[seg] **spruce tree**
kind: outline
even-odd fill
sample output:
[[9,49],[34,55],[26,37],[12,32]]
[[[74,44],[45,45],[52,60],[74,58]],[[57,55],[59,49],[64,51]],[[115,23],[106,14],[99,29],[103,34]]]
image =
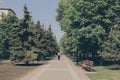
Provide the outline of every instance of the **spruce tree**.
[[[20,20],[18,26],[17,25],[18,29],[16,30],[18,30],[16,35],[15,39],[13,38],[14,41],[12,42],[17,42],[15,41],[19,40],[17,47],[18,46],[17,48],[14,44],[15,48],[12,49],[11,57],[11,61],[15,61],[16,63],[16,61],[21,62],[21,61],[27,63],[25,64],[29,64],[30,61],[34,61],[36,59],[37,55],[37,54],[34,53],[34,47],[35,43],[33,39],[35,38],[33,38],[34,36],[33,31],[31,30],[29,22],[31,22],[31,18],[30,13],[27,8],[25,4],[24,7],[24,18]],[[16,31],[12,31],[15,32],[16,32]],[[16,48],[18,49],[15,49]]]
[[39,40],[41,44],[39,48],[40,48],[40,53],[41,51],[42,55],[41,57],[44,59],[49,56],[48,49],[48,40],[47,36],[48,38],[48,33],[44,26],[44,23],[42,26],[43,29],[42,30],[41,36],[40,34]]
[[44,53],[41,48],[42,44],[41,41],[44,35],[44,31],[42,25],[41,27],[40,21],[37,21],[36,25],[35,23],[34,35],[35,33],[34,40],[36,49],[35,53],[38,54],[37,59],[37,61],[39,61]]
[[14,26],[18,21],[18,18],[15,16],[17,15],[9,14],[8,15],[3,17],[1,21],[0,19],[0,58],[4,58],[8,59],[10,54],[10,46],[11,36],[11,32]]
[[53,34],[51,27],[51,25],[49,25],[47,36],[48,35],[47,41],[48,39],[48,50],[49,56],[53,56],[59,52],[58,44],[56,39],[54,35]]

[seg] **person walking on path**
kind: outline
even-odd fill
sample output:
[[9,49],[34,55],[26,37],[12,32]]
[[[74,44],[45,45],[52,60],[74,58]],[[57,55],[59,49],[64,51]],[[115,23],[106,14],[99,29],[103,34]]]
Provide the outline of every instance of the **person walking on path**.
[[61,55],[59,51],[58,54],[58,60],[60,60]]

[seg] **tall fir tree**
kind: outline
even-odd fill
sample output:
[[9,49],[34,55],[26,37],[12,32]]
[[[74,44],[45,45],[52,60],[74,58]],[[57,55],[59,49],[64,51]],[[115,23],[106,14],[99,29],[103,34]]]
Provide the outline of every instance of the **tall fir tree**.
[[11,36],[11,32],[15,24],[16,25],[18,22],[18,18],[15,16],[17,15],[9,14],[8,15],[3,17],[1,21],[0,19],[0,58],[4,58],[9,59],[10,51],[10,46]]
[[48,40],[47,36],[48,38],[48,33],[44,26],[44,25],[43,23],[42,28],[43,28],[41,36],[39,38],[40,43],[41,41],[40,49],[42,50],[40,50],[42,54],[42,58],[44,59],[49,56],[48,49],[47,50],[48,45],[47,47],[48,42],[47,44]]
[[48,39],[47,37],[48,41],[48,51],[50,56],[53,56],[59,52],[58,44],[56,39],[52,31],[51,26],[50,24],[49,26],[48,31],[47,35],[48,33]]
[[[31,18],[30,13],[28,10],[26,5],[24,5],[24,18],[19,21],[18,30],[19,28],[19,30],[16,35],[17,37],[15,38],[18,38],[20,43],[18,44],[19,48],[15,49],[14,47],[12,50],[11,57],[11,61],[16,61],[20,62],[21,61],[27,63],[25,64],[29,64],[30,61],[34,61],[36,59],[37,55],[37,54],[34,53],[34,46],[35,44],[33,39],[34,35],[32,30],[31,30],[29,22],[31,22]],[[14,41],[12,42],[16,42],[15,39],[13,39]]]
[[42,42],[41,41],[44,35],[44,29],[42,25],[41,27],[40,21],[36,21],[38,22],[35,24],[34,35],[35,33],[34,41],[36,45],[35,45],[37,50],[36,51],[37,55],[38,53],[37,60],[38,61],[39,61],[43,55],[44,53],[41,48],[42,44]]

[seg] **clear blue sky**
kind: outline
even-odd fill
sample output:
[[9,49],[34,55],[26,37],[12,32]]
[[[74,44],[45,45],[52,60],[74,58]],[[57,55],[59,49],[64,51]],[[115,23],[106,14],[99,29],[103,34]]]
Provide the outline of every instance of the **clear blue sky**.
[[0,8],[11,8],[16,14],[19,18],[22,18],[23,16],[23,8],[24,4],[26,4],[28,8],[28,9],[31,13],[32,17],[34,21],[38,21],[38,20],[45,25],[46,29],[48,28],[49,24],[51,24],[52,28],[52,30],[56,36],[58,40],[60,39],[63,34],[63,33],[60,28],[57,22],[56,21],[55,17],[57,13],[56,14],[57,3],[58,5],[58,0],[0,0]]

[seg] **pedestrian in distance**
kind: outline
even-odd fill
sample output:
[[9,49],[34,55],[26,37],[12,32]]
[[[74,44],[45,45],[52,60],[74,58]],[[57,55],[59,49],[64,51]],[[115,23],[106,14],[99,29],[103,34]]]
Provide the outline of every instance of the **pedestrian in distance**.
[[58,52],[58,60],[60,60],[60,56],[61,56],[60,52]]

